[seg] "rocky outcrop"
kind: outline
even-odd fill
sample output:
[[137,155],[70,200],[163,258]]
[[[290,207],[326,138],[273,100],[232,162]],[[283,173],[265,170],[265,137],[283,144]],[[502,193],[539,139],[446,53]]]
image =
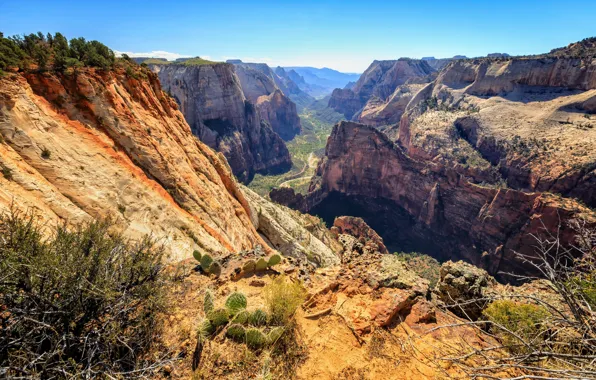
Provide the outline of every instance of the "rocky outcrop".
[[342,216],[335,218],[331,232],[338,237],[341,234],[347,234],[355,237],[360,240],[360,242],[364,244],[364,249],[371,252],[389,253],[383,242],[383,239],[371,228],[366,223],[362,218],[347,216]]
[[[382,133],[370,127],[350,122],[342,122],[334,127],[326,148],[325,157],[321,160],[307,196],[295,204],[304,210],[319,215],[330,223],[341,211],[350,210],[352,215],[361,217],[384,238],[386,245],[396,246],[399,250],[425,252],[441,259],[463,259],[485,268],[491,273],[527,270],[516,258],[515,252],[533,253],[533,239],[529,234],[540,234],[544,227],[555,232],[561,222],[560,237],[565,243],[573,242],[573,234],[564,221],[581,215],[594,219],[594,213],[576,202],[548,194],[530,193],[509,189],[490,188],[473,184],[451,168],[438,163],[414,160]],[[271,196],[274,201],[281,201],[273,192]]]
[[281,252],[286,256],[305,260],[316,266],[329,266],[339,264],[339,252],[341,248],[339,244],[326,228],[313,228],[318,222],[317,218],[307,215],[302,215],[296,211],[280,205],[276,205],[266,200],[246,187],[241,188],[249,202],[254,225],[258,232],[265,236],[270,245]]
[[122,69],[106,72],[83,68],[74,75],[50,73],[6,74],[0,81],[0,208],[4,211],[11,207],[34,212],[51,225],[60,222],[76,223],[110,217],[127,237],[136,238],[150,234],[167,248],[172,260],[187,259],[195,248],[204,252],[234,252],[265,244],[251,223],[249,204],[238,187],[224,158],[194,137],[189,126],[173,100],[163,92],[156,74],[137,68],[139,72],[129,75]]
[[481,316],[483,310],[489,302],[485,297],[488,297],[490,292],[489,288],[496,285],[496,281],[484,270],[461,261],[456,262],[448,261],[441,266],[440,273],[440,278],[434,291],[440,301],[441,301],[455,314],[461,317],[476,320]]
[[[260,115],[259,108],[270,109],[276,106],[275,99],[263,98],[261,107],[255,98],[245,97],[239,80],[231,64],[217,63],[192,66],[174,64],[164,65],[152,65],[151,67],[158,75],[163,88],[175,98],[194,134],[202,141],[214,149],[223,153],[230,165],[234,174],[243,182],[249,182],[256,173],[277,173],[287,171],[291,166],[291,158],[283,141],[274,130],[271,123]],[[274,118],[274,122],[283,121],[286,115],[282,110],[279,119]]]
[[291,94],[298,96],[301,92],[297,85],[292,81],[286,77],[281,77],[274,72],[268,65],[257,63],[239,63],[234,65],[243,91],[247,99],[256,105],[260,118],[270,124],[272,129],[285,140],[290,140],[301,131],[301,127],[300,120],[297,113],[296,104],[287,97]]
[[434,82],[417,93],[408,106],[398,128],[387,130],[388,135],[399,139],[399,143],[414,157],[463,165],[467,176],[475,177],[477,182],[504,183],[513,188],[526,191],[552,192],[579,199],[592,207],[596,207],[596,151],[593,146],[596,135],[596,119],[592,114],[596,100],[596,61],[591,58],[545,58],[482,59],[455,61],[443,70]]
[[[352,89],[335,89],[329,102],[329,107],[344,114],[346,118],[367,123],[373,120],[369,115],[376,112],[383,113],[385,117],[391,119],[387,122],[397,122],[402,113],[395,115],[395,111],[404,109],[411,96],[403,96],[412,92],[405,88],[397,89],[401,85],[425,83],[431,81],[431,74],[436,71],[424,60],[400,59],[391,61],[374,61],[358,80]],[[385,108],[387,103],[398,103],[390,106],[384,113],[380,108]],[[386,121],[379,119],[378,124]]]

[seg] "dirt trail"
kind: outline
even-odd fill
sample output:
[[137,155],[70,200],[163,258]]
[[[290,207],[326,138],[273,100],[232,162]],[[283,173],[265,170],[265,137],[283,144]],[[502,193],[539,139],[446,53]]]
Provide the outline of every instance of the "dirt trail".
[[279,185],[281,186],[279,187],[290,187],[288,184],[291,182],[301,180],[310,179],[312,175],[301,176],[306,172],[307,168],[315,169],[316,167],[317,161],[317,157],[311,152],[308,157],[307,162],[304,166],[300,172],[293,175],[290,177],[296,177],[287,179]]

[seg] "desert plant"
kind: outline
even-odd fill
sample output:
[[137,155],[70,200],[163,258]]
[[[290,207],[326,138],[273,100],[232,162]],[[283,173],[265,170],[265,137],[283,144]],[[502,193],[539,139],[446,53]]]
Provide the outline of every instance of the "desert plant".
[[212,323],[208,319],[204,319],[199,325],[199,327],[197,330],[197,339],[204,341],[215,332],[215,328]]
[[264,326],[267,322],[267,313],[264,311],[260,309],[256,309],[251,313],[248,321],[250,325],[257,326]]
[[280,326],[276,327],[274,327],[267,335],[268,341],[271,345],[275,343],[280,339],[284,332],[284,327]]
[[231,322],[234,323],[242,324],[243,325],[248,323],[251,314],[250,312],[246,310],[241,310],[243,311],[238,312],[233,318]]
[[267,344],[267,338],[265,334],[259,329],[255,328],[250,328],[246,330],[245,338],[247,346],[252,349],[259,349],[263,347]]
[[256,269],[256,262],[253,260],[248,260],[243,266],[243,271],[246,273],[253,273]]
[[537,339],[545,339],[542,335],[544,333],[543,326],[549,314],[545,307],[539,305],[518,303],[510,300],[497,300],[493,302],[484,310],[484,314],[494,327],[490,329],[498,336],[506,347],[511,351],[515,353],[520,353],[526,351],[528,347],[519,343],[514,336],[518,337],[529,342],[535,341]]
[[279,254],[275,254],[271,256],[268,261],[268,266],[271,267],[281,263],[282,259],[280,255]]
[[221,264],[217,261],[213,261],[211,265],[209,267],[209,273],[219,277],[221,274],[222,269]]
[[154,370],[161,365],[147,354],[159,335],[163,319],[159,316],[167,308],[165,293],[168,279],[162,269],[163,250],[148,238],[137,241],[130,241],[115,233],[111,221],[102,221],[76,226],[59,225],[50,229],[34,216],[14,212],[0,215],[0,304],[2,308],[0,335],[0,378],[95,378],[101,373],[108,378],[119,378],[124,373],[134,373],[134,377],[148,376],[149,368]]
[[228,323],[229,319],[229,315],[228,310],[224,308],[219,308],[221,309],[217,309],[213,310],[207,314],[207,317],[213,326],[213,327],[217,328],[224,325]]
[[213,293],[209,290],[208,289],[205,293],[204,297],[203,308],[205,314],[207,314],[211,312],[214,308],[214,300]]
[[227,328],[226,332],[226,336],[230,338],[235,341],[242,342],[245,340],[246,330],[241,324],[232,324]]
[[257,270],[255,271],[264,271],[268,268],[268,264],[266,260],[264,258],[260,258],[256,263],[255,269]]
[[48,159],[51,157],[51,153],[49,149],[47,148],[43,148],[41,154],[41,156],[42,158],[47,160]]
[[299,305],[303,304],[305,297],[305,291],[302,285],[298,282],[294,282],[288,279],[284,276],[279,276],[264,288],[265,301],[267,305],[272,321],[276,323],[286,324],[291,319]]
[[226,299],[225,305],[229,312],[233,315],[237,314],[240,311],[246,308],[247,304],[247,299],[243,294],[238,292],[234,292]]
[[200,262],[201,268],[205,273],[209,273],[209,269],[213,261],[212,257],[208,254],[203,254]]
[[10,168],[3,166],[1,170],[1,172],[3,176],[6,180],[12,180],[13,178],[12,170]]
[[201,255],[200,251],[196,250],[193,251],[193,256],[197,262],[199,262],[200,264],[201,259]]

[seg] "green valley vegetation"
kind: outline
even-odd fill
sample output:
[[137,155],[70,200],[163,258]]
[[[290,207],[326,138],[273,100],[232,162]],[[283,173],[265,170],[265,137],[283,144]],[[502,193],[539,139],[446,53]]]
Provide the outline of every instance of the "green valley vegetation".
[[265,175],[257,174],[249,185],[252,190],[263,196],[267,195],[271,189],[284,186],[290,187],[300,193],[306,193],[311,179],[316,169],[319,159],[323,156],[326,143],[334,124],[344,119],[343,115],[327,107],[329,96],[316,101],[303,108],[300,114],[302,132],[287,144],[294,165],[289,172],[279,175]]

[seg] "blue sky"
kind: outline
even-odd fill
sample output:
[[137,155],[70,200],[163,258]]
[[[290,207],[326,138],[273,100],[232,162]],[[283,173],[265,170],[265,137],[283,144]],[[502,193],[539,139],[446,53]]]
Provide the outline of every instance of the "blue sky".
[[420,2],[406,1],[268,1],[264,0],[190,1],[144,1],[108,0],[99,2],[73,1],[0,0],[0,30],[7,35],[35,32],[61,32],[70,38],[80,36],[101,41],[116,51],[143,53],[160,51],[154,55],[179,56],[200,56],[218,60],[238,58],[248,61],[263,61],[271,65],[328,67],[347,72],[361,72],[375,59],[392,59],[404,56],[416,58],[424,56],[448,57],[458,54],[478,56],[493,52],[506,52],[510,54],[526,54],[541,53],[596,34],[596,1],[430,1]]

